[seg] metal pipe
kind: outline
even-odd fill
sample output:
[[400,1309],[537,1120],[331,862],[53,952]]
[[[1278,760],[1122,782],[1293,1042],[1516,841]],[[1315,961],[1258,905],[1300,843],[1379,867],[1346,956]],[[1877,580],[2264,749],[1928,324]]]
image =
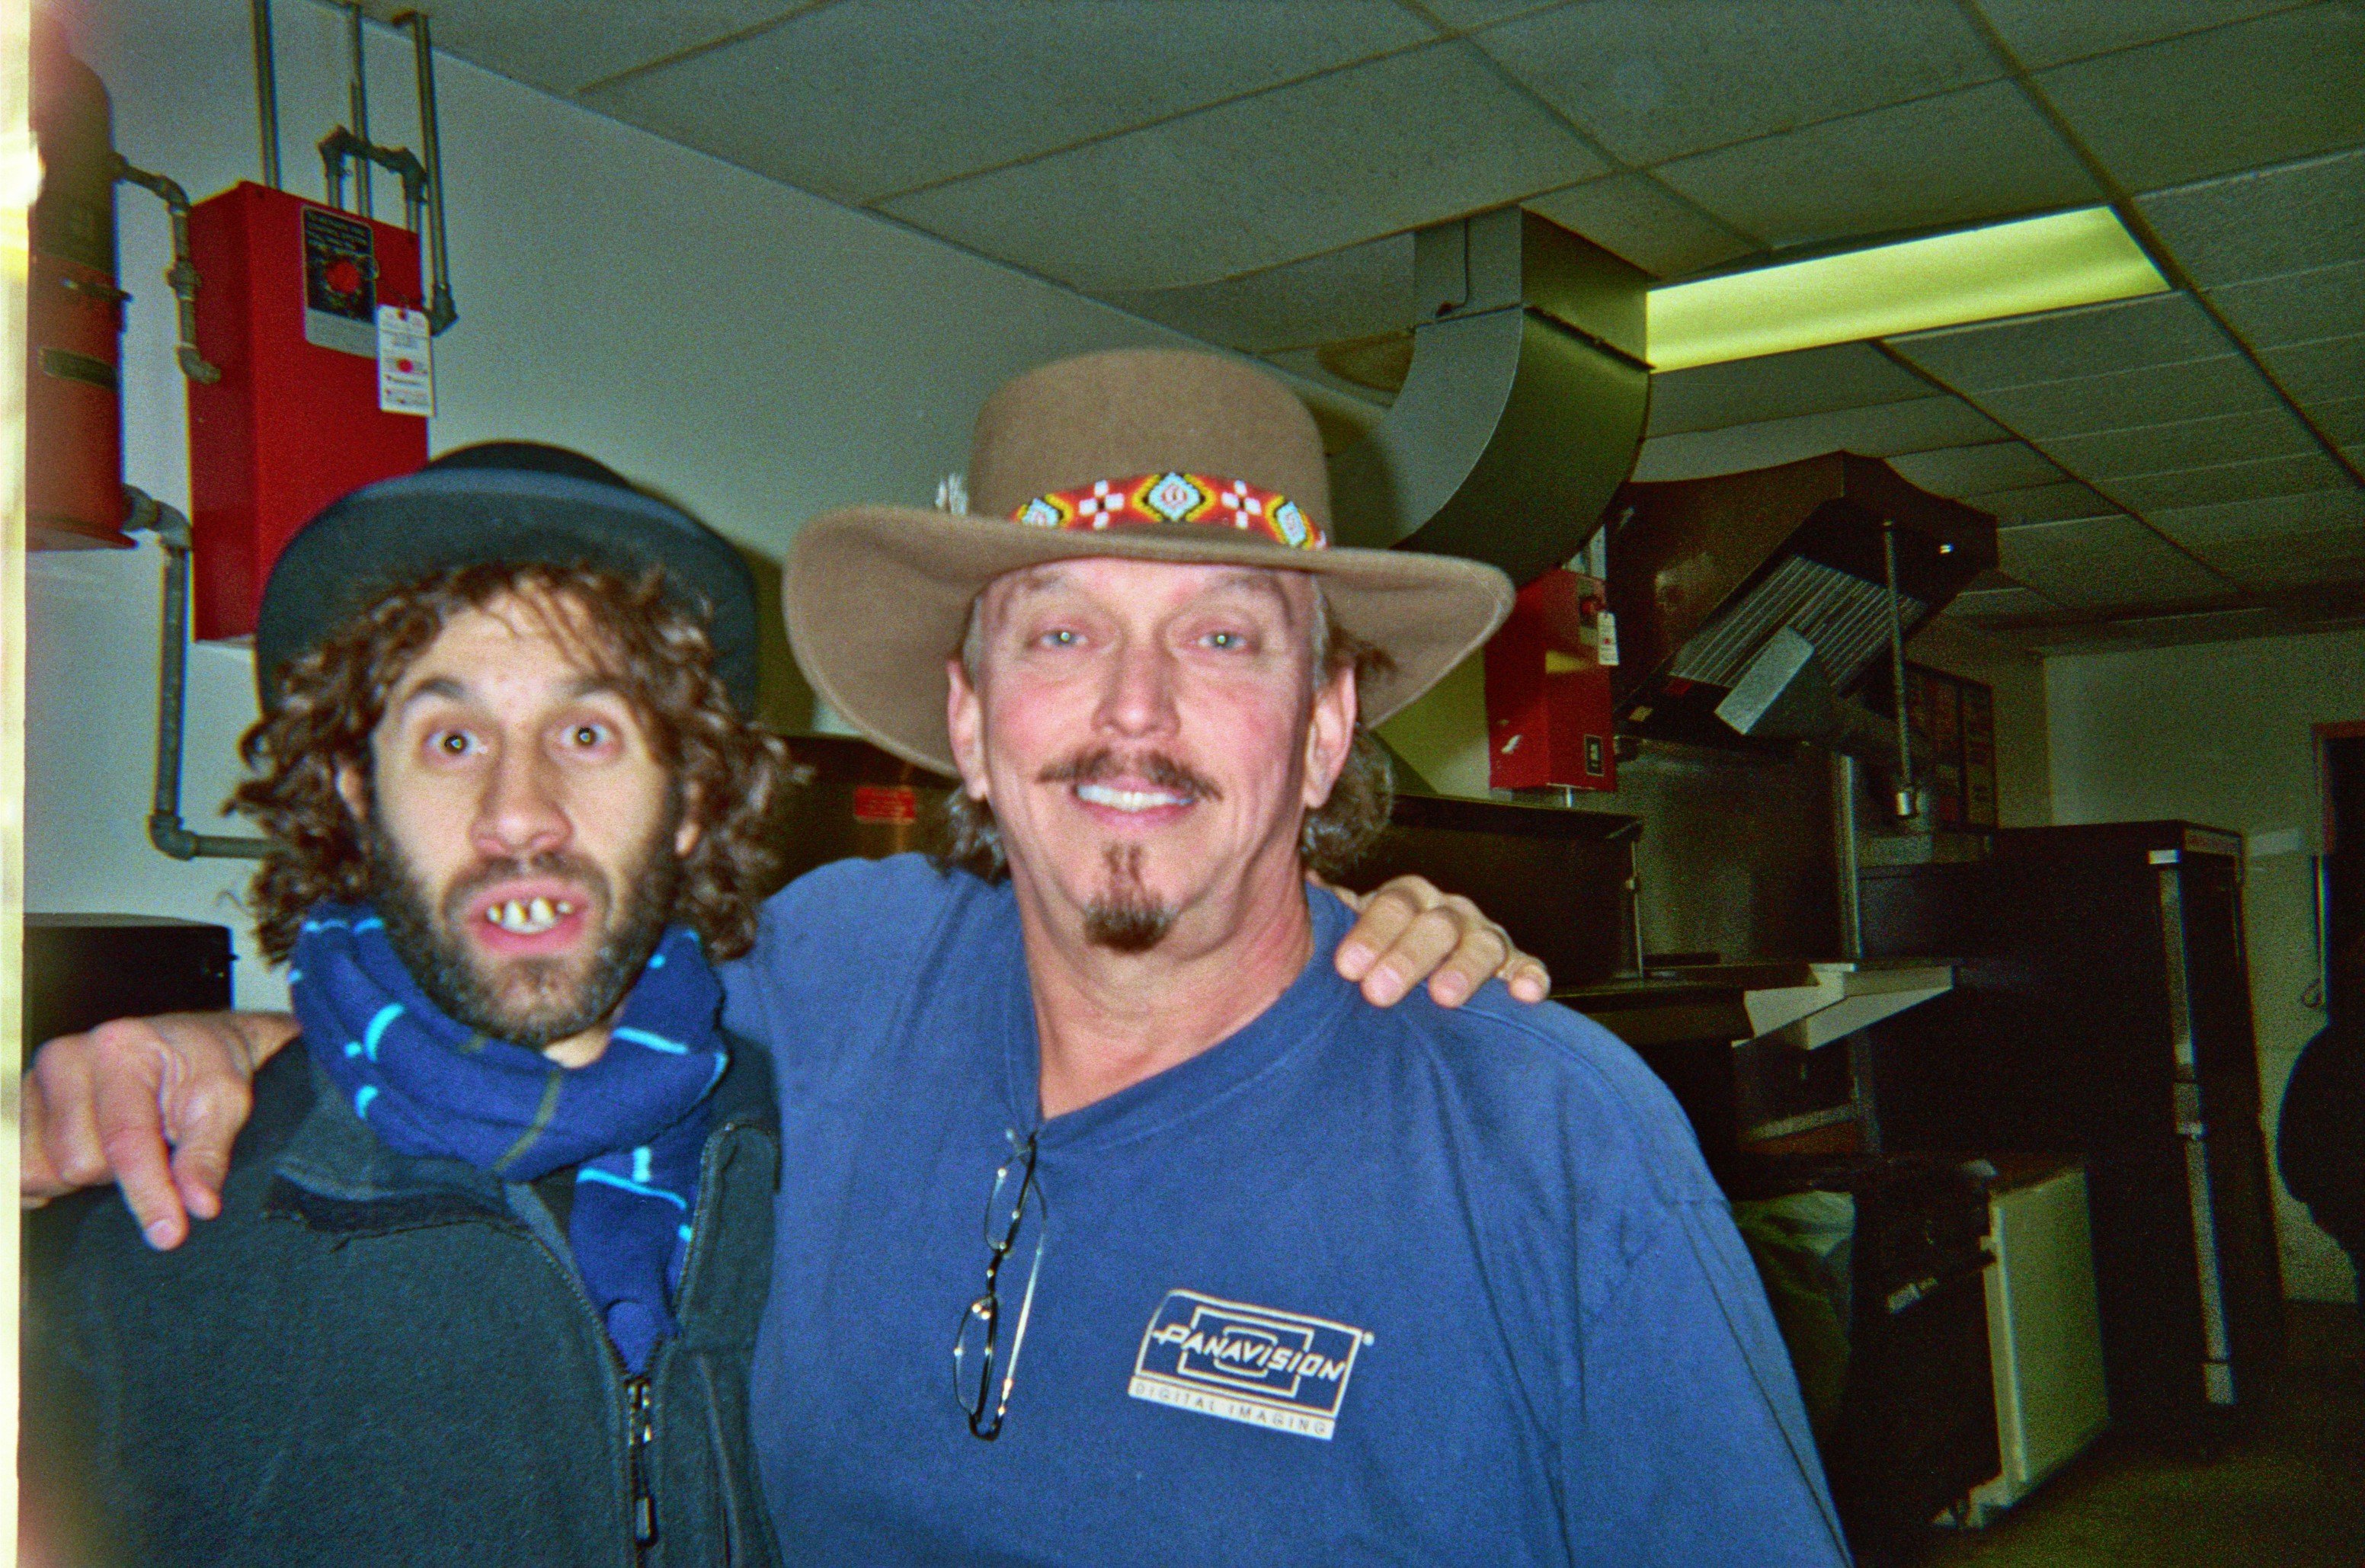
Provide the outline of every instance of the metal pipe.
[[427,178],[423,164],[407,149],[379,147],[358,139],[348,128],[338,127],[322,139],[319,146],[333,205],[341,205],[345,166],[350,160],[365,167],[375,163],[398,176],[402,182],[406,207],[415,230],[426,199]]
[[1882,527],[1895,718],[1900,760],[1895,805],[1896,812],[1900,819],[1910,819],[1916,813],[1907,701],[1901,609],[1898,585],[1894,522],[1884,518]]
[[125,487],[132,504],[125,532],[154,532],[166,553],[160,647],[156,769],[148,830],[151,842],[162,852],[180,861],[202,857],[263,858],[274,846],[265,839],[196,834],[184,825],[179,806],[185,726],[191,529],[185,514],[133,487]]
[[430,18],[422,12],[413,11],[397,18],[398,24],[407,21],[412,33],[422,151],[427,175],[427,240],[432,263],[433,284],[428,313],[431,334],[440,334],[456,321],[457,312],[451,286],[445,219],[443,174],[441,162],[439,113],[434,81]]
[[1862,904],[1857,823],[1855,804],[1858,785],[1856,758],[1842,752],[1832,754],[1836,872],[1841,920],[1842,956],[1852,961],[1864,957]]
[[274,189],[282,188],[282,178],[274,33],[269,0],[252,0],[251,11],[263,171],[265,183]]
[[163,201],[169,214],[174,261],[163,275],[176,298],[179,341],[175,358],[185,376],[202,385],[219,382],[221,372],[203,358],[196,345],[196,299],[200,280],[191,258],[188,220],[191,203],[184,188],[171,178],[137,168],[118,154],[115,156],[115,179],[146,188]]
[[[357,0],[348,7],[351,70],[349,84],[349,114],[355,137],[365,146],[371,143],[368,112],[364,43],[364,13]],[[365,160],[356,173],[356,210],[364,218],[374,217],[372,171]]]

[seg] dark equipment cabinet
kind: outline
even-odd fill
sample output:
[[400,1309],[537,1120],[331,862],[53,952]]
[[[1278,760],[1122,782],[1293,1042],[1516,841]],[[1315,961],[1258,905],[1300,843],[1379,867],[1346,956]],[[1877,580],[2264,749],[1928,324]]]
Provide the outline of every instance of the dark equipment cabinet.
[[57,1035],[82,1031],[111,1019],[171,1012],[225,1010],[231,1005],[232,949],[230,931],[223,926],[165,917],[108,914],[28,914],[24,921],[22,1047],[28,1058],[41,1042]]
[[2071,1154],[2086,1161],[2108,1394],[2115,1421],[2147,1437],[2180,1439],[2208,1436],[2212,1417],[2254,1401],[2281,1355],[2281,1293],[2243,942],[2239,836],[2177,821],[1999,832],[1991,857],[1977,863],[1867,868],[1861,882],[1866,951],[1873,954],[1944,953],[1959,960],[1954,991],[1876,1027],[1870,1038],[1870,1099],[1883,1148]]
[[[1847,1193],[1854,1202],[1844,1299],[1833,1303],[1846,1335],[1845,1368],[1837,1411],[1817,1415],[1819,1442],[1836,1507],[1862,1563],[1873,1568],[1919,1541],[1933,1519],[1965,1502],[2001,1465],[1990,1348],[1985,1282],[1991,1165],[1948,1156],[1905,1154],[1847,1157],[1743,1157],[1729,1165],[1723,1179],[1730,1195],[1744,1207],[1788,1193],[1815,1191]],[[1794,1357],[1830,1353],[1810,1341],[1792,1344]]]

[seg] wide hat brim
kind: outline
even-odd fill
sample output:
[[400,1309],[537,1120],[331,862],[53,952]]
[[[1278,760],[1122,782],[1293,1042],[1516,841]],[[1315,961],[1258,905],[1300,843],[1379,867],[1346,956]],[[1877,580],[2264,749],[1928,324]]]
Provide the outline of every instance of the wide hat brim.
[[273,567],[259,612],[255,636],[257,682],[263,712],[277,710],[282,669],[391,591],[446,568],[496,562],[537,562],[561,567],[586,566],[633,577],[657,567],[669,603],[707,620],[718,676],[742,716],[755,713],[757,696],[757,600],[748,563],[726,539],[672,505],[627,488],[560,474],[503,468],[431,468],[364,487],[328,506],[290,541]]
[[1037,528],[994,518],[899,507],[860,505],[815,518],[801,531],[784,568],[784,608],[794,656],[815,691],[836,713],[871,741],[902,758],[948,776],[957,774],[947,723],[947,659],[957,654],[973,601],[992,578],[1007,572],[1058,560],[1091,557],[1239,566],[1306,572],[1318,578],[1330,610],[1341,627],[1385,654],[1387,666],[1366,672],[1358,685],[1361,719],[1375,726],[1413,701],[1487,640],[1512,607],[1514,586],[1495,567],[1454,557],[1394,550],[1291,548],[1250,534],[1191,523],[1134,525],[1100,531]]

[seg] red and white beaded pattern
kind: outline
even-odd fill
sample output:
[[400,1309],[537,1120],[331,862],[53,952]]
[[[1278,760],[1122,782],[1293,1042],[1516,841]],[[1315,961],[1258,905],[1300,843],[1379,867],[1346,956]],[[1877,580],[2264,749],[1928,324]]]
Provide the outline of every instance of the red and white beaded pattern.
[[1255,532],[1291,549],[1327,549],[1327,537],[1295,504],[1278,493],[1224,477],[1170,471],[1094,482],[1092,486],[1039,496],[1013,510],[1013,521],[1030,526],[1077,531],[1182,522]]

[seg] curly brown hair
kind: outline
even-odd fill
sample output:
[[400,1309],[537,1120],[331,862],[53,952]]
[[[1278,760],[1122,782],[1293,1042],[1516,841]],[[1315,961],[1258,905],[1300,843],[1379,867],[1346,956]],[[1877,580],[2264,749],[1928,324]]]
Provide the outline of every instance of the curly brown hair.
[[584,566],[498,561],[442,569],[398,587],[282,670],[282,703],[241,737],[241,754],[254,775],[236,790],[229,805],[252,819],[273,845],[249,890],[260,946],[274,962],[286,961],[308,908],[319,901],[362,902],[371,897],[371,870],[361,828],[338,790],[339,774],[347,766],[371,776],[371,739],[395,688],[454,616],[510,598],[580,611],[549,618],[600,674],[616,681],[704,830],[682,867],[682,890],[673,916],[697,931],[712,958],[734,958],[753,945],[758,902],[776,882],[777,852],[767,839],[766,818],[790,776],[786,744],[740,717],[714,669],[715,651],[704,620],[667,602],[657,569],[635,577]]
[[[1387,824],[1393,806],[1392,771],[1384,749],[1359,719],[1347,758],[1325,803],[1306,813],[1300,829],[1298,848],[1303,864],[1328,880],[1347,872]],[[990,804],[973,799],[957,783],[943,802],[938,863],[993,881],[1007,874],[1007,858]],[[1312,666],[1325,682],[1350,669],[1361,678],[1393,666],[1387,654],[1341,626],[1320,596],[1317,585]],[[974,606],[959,655],[973,682],[983,639]]]

